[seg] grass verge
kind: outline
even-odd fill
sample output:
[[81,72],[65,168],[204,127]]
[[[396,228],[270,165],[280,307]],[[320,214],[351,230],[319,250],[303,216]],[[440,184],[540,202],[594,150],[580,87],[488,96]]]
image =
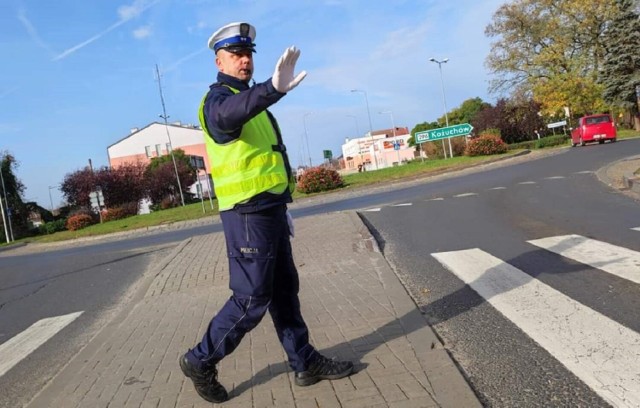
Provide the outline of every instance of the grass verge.
[[[54,234],[25,238],[15,242],[30,242],[47,243],[108,234],[170,224],[176,222],[197,219],[218,214],[217,202],[213,200],[213,209],[207,200],[204,204],[204,213],[202,203],[189,204],[184,207],[174,208],[94,225],[78,231],[63,231]],[[463,156],[446,159],[434,159],[416,160],[405,165],[366,172],[348,174],[343,176],[345,187],[354,188],[399,180],[412,179],[453,170],[458,170],[476,165],[514,156],[523,151],[514,150],[502,155],[470,157]],[[618,130],[618,139],[640,137],[640,132],[629,130]],[[293,195],[293,199],[320,195],[325,193],[304,194],[297,191]],[[567,146],[555,146],[544,149],[562,148]]]

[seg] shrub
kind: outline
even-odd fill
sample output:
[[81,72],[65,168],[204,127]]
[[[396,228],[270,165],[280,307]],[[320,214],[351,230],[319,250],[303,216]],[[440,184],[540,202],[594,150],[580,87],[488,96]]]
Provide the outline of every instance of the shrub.
[[306,194],[332,190],[343,186],[345,184],[337,171],[323,167],[315,167],[305,171],[299,179],[297,185],[297,189],[301,192]]
[[508,150],[527,149],[531,150],[536,148],[536,141],[532,140],[528,141],[520,142],[518,143],[508,144]]
[[117,207],[110,208],[103,212],[103,222],[112,221],[125,218],[130,216],[137,215],[138,209],[138,202],[130,202]]
[[537,149],[542,148],[561,145],[565,144],[570,137],[563,135],[558,135],[556,136],[551,136],[542,138],[536,141],[535,146]]
[[71,216],[67,219],[66,224],[66,228],[71,231],[75,231],[86,227],[94,223],[93,219],[94,218],[87,214],[78,214]]
[[491,155],[505,153],[507,150],[507,146],[498,135],[482,134],[480,136],[469,141],[465,151],[465,155],[470,156]]
[[480,136],[485,135],[492,135],[496,136],[501,137],[501,130],[497,128],[487,128],[480,133]]
[[64,219],[60,219],[54,221],[48,222],[44,224],[39,227],[39,233],[42,234],[52,234],[59,231],[63,231],[67,228],[65,226],[66,220]]

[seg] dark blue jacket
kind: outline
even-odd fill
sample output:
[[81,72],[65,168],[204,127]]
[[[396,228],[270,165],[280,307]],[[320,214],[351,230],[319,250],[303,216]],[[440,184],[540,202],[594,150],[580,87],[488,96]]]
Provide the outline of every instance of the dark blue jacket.
[[[216,143],[221,144],[228,143],[240,137],[243,125],[262,111],[266,111],[275,131],[279,145],[284,146],[280,130],[275,117],[266,109],[281,99],[285,94],[276,91],[270,79],[264,82],[250,86],[246,83],[226,74],[219,72],[217,78],[217,82],[211,85],[204,104],[204,114],[208,131]],[[284,193],[278,195],[265,192],[255,196],[247,203],[235,205],[234,209],[241,212],[253,212],[262,210],[273,206],[292,202],[291,195],[287,188]],[[288,175],[291,176],[291,169],[287,154],[283,150],[284,162]],[[234,94],[229,88],[222,85],[227,85],[241,92]]]

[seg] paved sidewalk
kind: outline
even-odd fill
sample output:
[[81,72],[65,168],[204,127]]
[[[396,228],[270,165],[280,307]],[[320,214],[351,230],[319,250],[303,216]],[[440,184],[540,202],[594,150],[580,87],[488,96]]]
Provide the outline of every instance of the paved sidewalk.
[[[294,255],[300,274],[302,311],[310,330],[312,342],[324,355],[356,361],[357,373],[346,379],[322,382],[309,387],[297,387],[268,315],[243,341],[239,348],[219,364],[220,380],[230,392],[230,400],[220,405],[227,407],[478,407],[480,403],[380,252],[373,239],[355,212],[341,212],[295,220],[296,236],[293,240]],[[226,251],[222,232],[183,241],[149,279],[143,297],[128,313],[105,328],[28,406],[33,407],[212,407],[197,395],[190,380],[183,376],[177,364],[178,357],[199,340],[211,318],[229,296]]]

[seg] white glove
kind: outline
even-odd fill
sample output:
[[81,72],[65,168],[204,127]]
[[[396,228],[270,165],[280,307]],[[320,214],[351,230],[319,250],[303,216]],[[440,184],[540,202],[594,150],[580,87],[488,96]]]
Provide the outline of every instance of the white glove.
[[306,71],[301,71],[294,79],[294,73],[295,65],[300,55],[300,50],[293,46],[286,49],[283,54],[279,59],[276,65],[272,80],[273,86],[278,92],[287,93],[298,85],[307,75]]
[[292,216],[290,214],[288,210],[287,209],[286,213],[289,230],[291,237],[294,237],[294,228]]

